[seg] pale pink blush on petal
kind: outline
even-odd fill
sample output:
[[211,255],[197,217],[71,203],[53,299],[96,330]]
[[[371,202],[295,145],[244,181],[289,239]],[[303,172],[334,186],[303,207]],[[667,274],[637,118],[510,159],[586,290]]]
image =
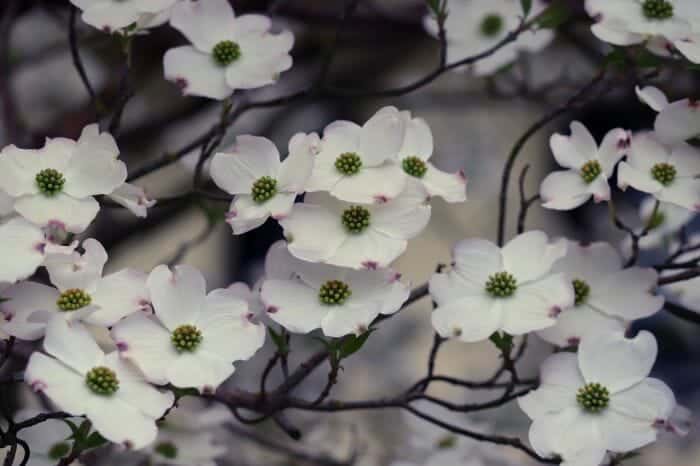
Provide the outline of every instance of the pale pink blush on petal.
[[32,390],[36,393],[40,393],[44,391],[47,387],[46,383],[40,380],[35,380],[30,383],[30,386]]
[[386,203],[391,199],[385,195],[376,195],[373,197],[376,204],[382,204]]
[[127,343],[122,341],[118,341],[120,342],[116,342],[115,347],[116,345],[117,350],[121,353],[127,352],[129,349],[129,347]]
[[266,308],[266,312],[272,314],[277,313],[279,310],[279,308],[275,306],[269,306]]
[[554,318],[558,317],[562,311],[562,309],[558,306],[553,306],[549,311],[549,317]]
[[365,261],[361,264],[365,269],[370,270],[377,270],[379,266],[378,262],[377,261],[373,261],[370,260],[366,261]]

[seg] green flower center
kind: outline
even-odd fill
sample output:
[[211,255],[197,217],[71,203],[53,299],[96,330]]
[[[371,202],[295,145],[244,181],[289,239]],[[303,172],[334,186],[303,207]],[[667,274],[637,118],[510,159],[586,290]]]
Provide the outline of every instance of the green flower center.
[[580,172],[582,178],[586,183],[590,184],[602,173],[602,169],[600,163],[596,160],[592,160],[587,162],[581,167]]
[[174,459],[178,456],[178,451],[177,446],[170,442],[161,442],[155,446],[154,451],[165,458],[170,459]]
[[187,324],[180,326],[173,331],[171,335],[171,341],[173,345],[178,352],[192,352],[196,350],[203,340],[203,336],[200,330],[196,326]]
[[364,231],[370,224],[370,212],[367,208],[360,206],[351,206],[342,213],[342,222],[346,229],[351,233],[358,234]]
[[677,174],[676,168],[672,165],[667,163],[658,163],[651,168],[651,174],[654,179],[660,183],[665,186],[669,186],[674,180]]
[[665,223],[666,219],[666,214],[663,212],[657,209],[652,215],[647,224],[649,230],[653,230],[659,227]]
[[96,394],[106,396],[114,395],[119,388],[119,381],[116,374],[111,368],[100,366],[92,369],[88,372],[85,378],[86,384],[91,391]]
[[359,155],[353,152],[344,153],[337,157],[335,164],[337,171],[344,175],[349,176],[357,174],[360,170],[362,166],[362,161],[359,156]]
[[61,192],[65,184],[65,179],[62,173],[54,169],[49,168],[41,170],[36,176],[35,180],[39,190],[43,194],[48,197],[52,197]]
[[418,178],[422,178],[427,171],[427,166],[425,162],[419,158],[415,156],[405,158],[402,162],[402,167],[405,172],[411,176]]
[[65,442],[60,442],[62,443],[57,443],[52,446],[51,447],[48,452],[48,457],[53,460],[56,461],[66,456],[70,452],[71,448],[69,444]]
[[251,194],[254,201],[258,203],[263,203],[269,200],[277,194],[277,180],[268,176],[263,176],[254,182],[252,187]]
[[220,66],[227,66],[239,59],[241,55],[240,46],[236,43],[229,40],[219,42],[215,45],[212,51],[212,55],[215,62]]
[[577,392],[576,399],[580,406],[585,410],[592,413],[597,413],[607,408],[610,401],[610,394],[607,388],[598,383],[589,383],[582,387]]
[[352,291],[347,283],[337,280],[331,280],[326,282],[320,287],[319,294],[320,302],[326,305],[341,305],[352,295]]
[[517,289],[517,280],[513,275],[507,272],[499,272],[490,276],[487,281],[485,287],[486,291],[492,296],[498,298],[503,298],[512,296]]
[[585,281],[578,279],[573,279],[572,284],[574,289],[575,297],[575,305],[578,306],[584,303],[587,299],[590,293],[590,287]]
[[481,34],[487,37],[494,37],[503,31],[504,27],[504,22],[503,17],[497,14],[488,14],[482,21],[480,25],[480,30]]
[[672,3],[666,0],[645,0],[642,5],[643,14],[647,19],[654,20],[664,20],[672,18],[674,14],[674,7]]
[[56,303],[58,308],[63,311],[75,311],[91,304],[91,296],[83,290],[79,289],[68,289],[61,293]]

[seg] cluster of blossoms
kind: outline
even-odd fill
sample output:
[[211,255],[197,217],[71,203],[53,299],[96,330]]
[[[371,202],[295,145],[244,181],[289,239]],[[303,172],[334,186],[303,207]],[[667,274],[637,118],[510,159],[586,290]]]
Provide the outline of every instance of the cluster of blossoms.
[[[211,395],[234,374],[234,362],[248,360],[265,344],[266,322],[294,333],[318,332],[328,339],[367,334],[379,317],[397,313],[409,299],[411,289],[391,266],[429,223],[433,196],[452,203],[467,201],[465,173],[446,173],[431,163],[435,143],[427,122],[388,105],[360,125],[349,121],[333,121],[320,133],[297,133],[290,140],[285,158],[268,138],[240,135],[230,149],[214,154],[209,170],[214,184],[233,197],[225,218],[236,236],[257,229],[271,218],[281,226],[285,238],[272,245],[267,253],[264,277],[252,289],[240,283],[208,292],[202,272],[188,265],[159,265],[147,273],[128,268],[104,275],[108,254],[98,240],[81,237],[98,214],[101,200],[108,198],[143,218],[154,203],[141,189],[126,182],[127,171],[114,138],[94,125],[86,126],[78,140],[48,139],[42,149],[28,150],[10,146],[0,152],[0,250],[6,259],[1,269],[0,335],[42,344],[42,350],[32,353],[23,376],[27,384],[72,417],[85,417],[104,439],[144,452],[155,464],[210,464],[227,450],[216,442],[213,431],[228,419],[219,411],[174,406],[177,392]],[[428,289],[435,306],[430,319],[438,337],[471,343],[491,339],[509,356],[502,342],[532,333],[561,350],[542,363],[539,387],[517,400],[531,421],[529,439],[536,452],[544,457],[559,456],[567,466],[598,466],[609,454],[628,453],[656,440],[660,431],[679,430],[673,417],[680,408],[668,386],[649,375],[657,355],[657,341],[648,331],[631,338],[624,334],[632,322],[653,315],[664,307],[657,270],[627,264],[618,249],[607,243],[580,244],[566,239],[551,240],[543,231],[527,231],[501,246],[485,239],[468,238],[455,244],[452,263],[432,275]],[[658,88],[637,89],[639,97],[658,113],[653,130],[635,133],[612,129],[599,145],[582,123],[572,122],[570,135],[554,134],[549,142],[556,161],[565,169],[548,175],[539,188],[543,208],[571,210],[591,200],[611,203],[610,179],[617,169],[617,186],[650,194],[641,207],[649,247],[682,228],[700,208],[700,151],[687,141],[700,135],[700,105],[689,99],[671,103]],[[291,66],[292,33],[272,34],[270,18],[258,15],[235,16],[227,0],[71,0],[89,25],[126,35],[168,22],[192,43],[169,50],[164,57],[165,76],[186,94],[224,101],[236,91],[269,85]],[[592,29],[600,37],[617,44],[645,43],[653,49],[673,53],[670,46],[693,58],[695,40],[700,40],[689,2],[656,0],[587,1],[586,7],[600,20]],[[425,28],[438,36],[445,27],[451,62],[497,45],[520,25],[521,3],[514,0],[452,1],[446,23],[428,17]],[[477,74],[489,74],[513,61],[520,51],[538,51],[552,40],[551,31],[527,31],[473,68]],[[430,440],[423,446],[426,464],[456,462],[479,466],[474,444],[423,432]],[[38,454],[55,461],[68,455],[65,425],[43,424]],[[698,308],[697,280],[668,288],[668,298]],[[697,249],[689,248],[678,260],[697,260]],[[49,280],[30,279],[41,266]],[[547,4],[534,0],[532,10],[540,13]]]

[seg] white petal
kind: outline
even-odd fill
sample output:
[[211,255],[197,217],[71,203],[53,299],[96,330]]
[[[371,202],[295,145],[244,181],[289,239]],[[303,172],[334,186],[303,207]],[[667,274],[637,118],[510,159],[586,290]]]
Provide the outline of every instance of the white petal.
[[597,283],[595,288],[592,288],[587,304],[607,315],[620,317],[625,320],[634,320],[648,317],[661,309],[664,302],[664,297],[654,295],[652,291],[656,286],[658,275],[653,269],[645,269],[637,267],[631,267],[607,276],[604,282]]
[[125,182],[127,177],[127,170],[126,165],[111,154],[94,148],[87,144],[79,144],[64,173],[65,179],[64,192],[69,195],[78,199],[100,194],[110,194]]
[[591,416],[581,411],[579,407],[572,407],[559,412],[547,414],[535,420],[530,428],[529,435],[530,442],[535,450],[542,455],[549,456],[558,455],[564,458],[563,466],[592,466],[601,464],[605,455],[607,444],[602,436],[595,416]]
[[307,134],[301,133],[296,133],[289,142],[289,154],[286,159],[282,162],[279,172],[279,177],[278,182],[280,190],[293,193],[300,193],[304,191],[307,182],[310,176],[314,164],[314,160],[319,150],[320,141],[316,133]]
[[433,152],[433,136],[429,126],[422,118],[414,118],[406,123],[405,136],[402,147],[398,155],[401,160],[407,157],[417,157],[422,160],[426,161],[430,158]]
[[166,375],[168,367],[173,364],[178,355],[171,342],[170,333],[163,327],[149,318],[144,314],[136,313],[118,322],[112,329],[112,335],[121,356],[134,363],[143,373],[148,380],[156,384],[164,384],[169,381]]
[[264,204],[266,208],[270,210],[270,215],[275,219],[279,221],[289,215],[294,205],[296,197],[296,194],[292,193],[278,193],[271,199]]
[[155,205],[157,201],[149,198],[143,188],[128,183],[124,183],[110,194],[109,198],[126,208],[139,218],[143,218],[147,217],[147,210]]
[[648,378],[643,380],[639,383],[627,389],[612,396],[610,402],[610,409],[615,411],[620,414],[639,421],[651,428],[654,424],[665,423],[672,415],[676,405],[676,400],[674,395],[670,388],[663,382],[657,379],[652,378]]
[[[465,279],[460,273],[455,270],[450,270],[449,272],[437,273],[430,278],[429,285],[429,290],[432,298],[438,305],[442,305],[466,296],[474,295],[482,293],[484,288],[485,282],[477,285]],[[478,270],[476,267],[474,270]]]
[[700,211],[700,179],[684,177],[685,178],[676,178],[670,186],[664,188],[657,194],[657,198],[662,201],[674,204],[692,211]]
[[572,135],[568,136],[557,134],[552,135],[550,139],[550,147],[558,164],[565,168],[577,169],[590,160],[596,158],[597,152],[597,145],[587,128],[578,121],[573,121],[570,126]]
[[380,232],[390,237],[400,239],[409,239],[418,235],[427,225],[430,219],[431,206],[425,203],[425,193],[418,185],[408,184],[400,196],[389,202],[375,206],[371,209],[370,228]]
[[146,415],[117,396],[97,398],[93,397],[89,402],[86,413],[96,431],[109,441],[136,449],[142,448],[154,441],[157,435],[156,420]]
[[529,231],[518,236],[509,241],[502,249],[503,265],[505,270],[513,274],[520,285],[526,282],[540,278],[549,272],[554,262],[564,256],[566,252],[566,244],[558,243],[550,243],[546,234],[541,231]]
[[647,86],[643,88],[636,86],[635,91],[638,98],[654,110],[659,112],[668,105],[669,101],[665,94],[659,89],[653,86]]
[[289,330],[298,333],[307,333],[321,326],[322,320],[330,309],[321,304],[318,295],[318,291],[311,288],[299,282],[284,280],[266,280],[263,284],[261,291],[261,298],[265,304],[268,315],[273,320]]
[[252,230],[264,224],[270,215],[268,206],[269,202],[262,204],[255,202],[250,195],[237,195],[232,202],[228,212],[225,214],[226,222],[232,227],[234,235],[242,234]]
[[297,276],[299,268],[302,264],[308,264],[306,261],[302,261],[293,256],[287,248],[287,244],[284,240],[280,240],[272,244],[268,250],[265,260],[265,278],[272,279],[288,280]]
[[599,242],[588,244],[582,244],[571,241],[566,241],[566,255],[555,263],[552,268],[552,272],[564,272],[571,280],[578,279],[587,282],[591,287],[596,288],[598,283],[602,282],[606,282],[609,275],[620,271],[623,267],[623,261],[619,252],[608,243],[603,242]]
[[628,163],[623,161],[618,166],[618,172],[617,181],[618,187],[624,191],[630,186],[637,190],[653,194],[658,193],[663,189],[663,185],[651,177],[651,173],[638,170]]
[[39,228],[20,218],[14,218],[0,225],[0,256],[4,258],[4,262],[0,270],[0,282],[7,282],[11,283],[29,277],[44,260],[43,250],[45,242],[43,233]]
[[52,223],[58,223],[65,227],[66,231],[73,233],[82,233],[97,215],[100,208],[99,203],[92,197],[77,199],[61,193],[53,197],[48,197],[41,195],[23,197],[17,200],[15,208],[18,213],[31,222],[41,226],[46,226]]
[[110,32],[127,27],[138,20],[140,13],[130,2],[126,3],[122,2],[108,2],[106,3],[99,3],[84,10],[82,17],[83,21],[101,30]]
[[234,147],[227,153],[217,153],[212,160],[211,169],[211,175],[217,186],[231,194],[250,194],[255,181],[265,176],[277,178],[280,166],[279,153],[273,143],[267,139],[262,137],[244,135],[237,137]]
[[188,388],[192,387],[197,389],[201,392],[213,392],[222,383],[232,375],[235,369],[232,363],[212,354],[201,352],[187,353],[179,354],[171,366],[167,368],[167,377],[175,387]]
[[602,332],[623,332],[627,329],[621,320],[606,315],[593,309],[586,305],[581,305],[563,311],[554,326],[537,332],[538,336],[544,340],[557,346],[562,347],[577,346],[581,340],[593,337]]
[[208,0],[204,2],[191,0],[179,2],[172,9],[170,24],[184,35],[199,51],[210,53],[215,45],[221,41],[233,38],[235,23],[233,10],[227,0]]
[[31,356],[25,371],[25,381],[33,390],[44,394],[62,410],[74,415],[83,415],[86,411],[87,405],[86,400],[93,396],[85,383],[84,377],[60,362],[39,352],[34,352]]
[[248,317],[248,307],[247,302],[240,299],[233,291],[226,289],[217,289],[208,294],[205,304],[205,310],[195,324],[202,332],[204,338],[199,350],[219,357],[230,362],[249,359],[264,344],[265,336],[265,327],[261,324],[253,324]]
[[603,21],[596,23],[591,26],[591,32],[602,41],[617,45],[624,46],[637,44],[644,41],[644,37],[645,36],[628,31],[619,21],[609,20],[611,21]]
[[695,102],[688,99],[684,99],[672,103],[665,107],[657,116],[654,127],[656,133],[664,142],[671,143],[675,143],[687,140],[696,136],[700,133],[700,108]]
[[627,152],[630,145],[630,135],[627,131],[617,128],[609,131],[605,136],[599,148],[597,158],[601,165],[602,170],[608,177],[612,175],[614,167]]
[[650,172],[655,164],[668,162],[670,154],[670,150],[662,144],[654,133],[649,132],[635,133],[632,137],[627,159],[627,163],[636,169],[651,176]]
[[572,170],[556,171],[549,174],[543,181],[540,187],[540,196],[543,202],[542,206],[549,209],[560,210],[569,210],[574,209],[582,205],[590,199],[589,185],[583,179],[578,171]]
[[466,201],[467,197],[466,189],[467,179],[462,171],[454,173],[449,173],[441,171],[431,164],[427,162],[427,171],[421,180],[426,190],[431,197],[437,196],[441,197],[447,202],[453,203]]
[[331,123],[324,128],[323,135],[323,140],[319,157],[329,159],[333,161],[340,155],[347,152],[357,152],[360,147],[360,142],[362,134],[362,128],[354,122],[340,120]]
[[396,157],[401,149],[403,143],[405,132],[405,122],[398,111],[394,109],[390,111],[386,108],[381,109],[363,125],[360,138],[359,155],[362,160],[364,166],[376,166],[387,160]]
[[487,339],[500,328],[503,318],[501,304],[485,295],[481,294],[473,296],[465,297],[438,307],[432,312],[431,319],[433,327],[443,338],[455,338],[467,342],[474,342]]
[[36,184],[35,177],[44,167],[45,163],[42,159],[42,155],[40,151],[34,150],[20,149],[13,145],[4,148],[0,154],[0,189],[7,193],[13,197],[30,194],[34,194],[38,193],[38,188]]
[[234,21],[235,29],[233,32],[236,37],[240,35],[262,34],[268,31],[271,27],[271,20],[266,16],[258,14],[246,14],[241,16],[236,17]]
[[683,143],[673,146],[668,162],[675,167],[678,173],[682,176],[687,177],[691,176],[696,177],[700,175],[700,150],[689,144]]
[[175,266],[173,272],[167,265],[160,265],[151,272],[147,280],[147,285],[156,315],[171,332],[181,325],[194,323],[199,315],[203,307],[206,291],[205,280],[201,272],[192,266],[184,265]]
[[70,324],[62,316],[55,316],[48,324],[44,341],[44,349],[50,354],[79,373],[84,374],[101,363],[104,357],[103,353],[88,330],[84,326],[77,322]]
[[125,269],[109,275],[98,282],[96,290],[91,293],[93,303],[100,308],[85,320],[89,323],[105,327],[109,327],[130,314],[148,309],[150,300],[146,284],[147,275],[142,272],[132,269]]
[[674,41],[673,45],[690,61],[696,64],[700,63],[700,35],[694,34],[679,40]]
[[364,167],[355,175],[341,177],[339,181],[334,185],[330,191],[333,196],[347,202],[368,204],[389,201],[397,197],[403,190],[406,184],[406,176],[401,168],[393,163],[388,162],[378,166]]
[[534,282],[519,286],[514,296],[503,301],[503,311],[504,315],[503,328],[508,334],[517,335],[526,333],[536,330],[540,330],[554,325],[561,310],[569,307],[573,304],[574,298],[573,289],[569,280],[563,274],[555,274]]
[[623,333],[612,333],[600,334],[596,337],[584,340],[579,347],[579,366],[587,383],[599,383],[606,387],[613,394],[631,387],[647,377],[656,358],[657,352],[657,344],[653,335],[646,331],[642,331],[633,339],[626,339]]
[[279,222],[283,228],[285,237],[289,244],[289,251],[295,256],[301,259],[314,262],[322,261],[332,256],[346,239],[347,235],[338,216],[322,207],[309,204],[295,204],[290,214]]
[[487,281],[490,276],[495,273],[503,270],[503,261],[500,248],[490,241],[482,239],[466,239],[459,242],[454,246],[452,254],[455,272],[467,281],[472,284],[475,290],[483,291]]
[[165,78],[178,86],[184,95],[199,96],[218,100],[222,100],[231,95],[233,91],[226,81],[225,69],[216,64],[210,55],[201,52],[190,46],[182,46],[168,50],[163,59]]
[[2,291],[2,297],[6,300],[0,303],[0,312],[6,321],[2,325],[3,332],[23,340],[36,340],[44,336],[47,322],[31,317],[39,311],[48,317],[57,311],[56,302],[60,294],[55,288],[34,282],[24,281],[10,287]]
[[332,256],[327,259],[327,263],[343,267],[348,267],[356,269],[369,269],[386,268],[405,251],[407,244],[406,240],[390,237],[370,227],[362,233],[354,235],[348,235]]
[[361,306],[343,306],[342,308],[332,307],[322,320],[321,327],[325,336],[337,338],[350,334],[360,334],[367,330],[374,319],[379,313],[379,307],[377,303],[370,305],[366,303]]
[[83,242],[82,246],[85,251],[82,255],[76,252],[70,255],[64,254],[52,254],[47,256],[45,263],[48,272],[52,283],[62,291],[73,288],[89,291],[93,291],[95,285],[101,278],[103,268],[108,259],[106,251],[102,245],[96,239],[89,238]]

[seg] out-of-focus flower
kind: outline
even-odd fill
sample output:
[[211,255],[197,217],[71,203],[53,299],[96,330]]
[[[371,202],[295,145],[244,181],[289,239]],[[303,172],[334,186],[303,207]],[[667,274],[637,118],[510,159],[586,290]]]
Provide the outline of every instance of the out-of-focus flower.
[[83,21],[98,29],[110,33],[122,29],[133,27],[137,30],[160,25],[167,21],[170,9],[178,0],[70,0],[72,4],[83,11],[82,16]]

